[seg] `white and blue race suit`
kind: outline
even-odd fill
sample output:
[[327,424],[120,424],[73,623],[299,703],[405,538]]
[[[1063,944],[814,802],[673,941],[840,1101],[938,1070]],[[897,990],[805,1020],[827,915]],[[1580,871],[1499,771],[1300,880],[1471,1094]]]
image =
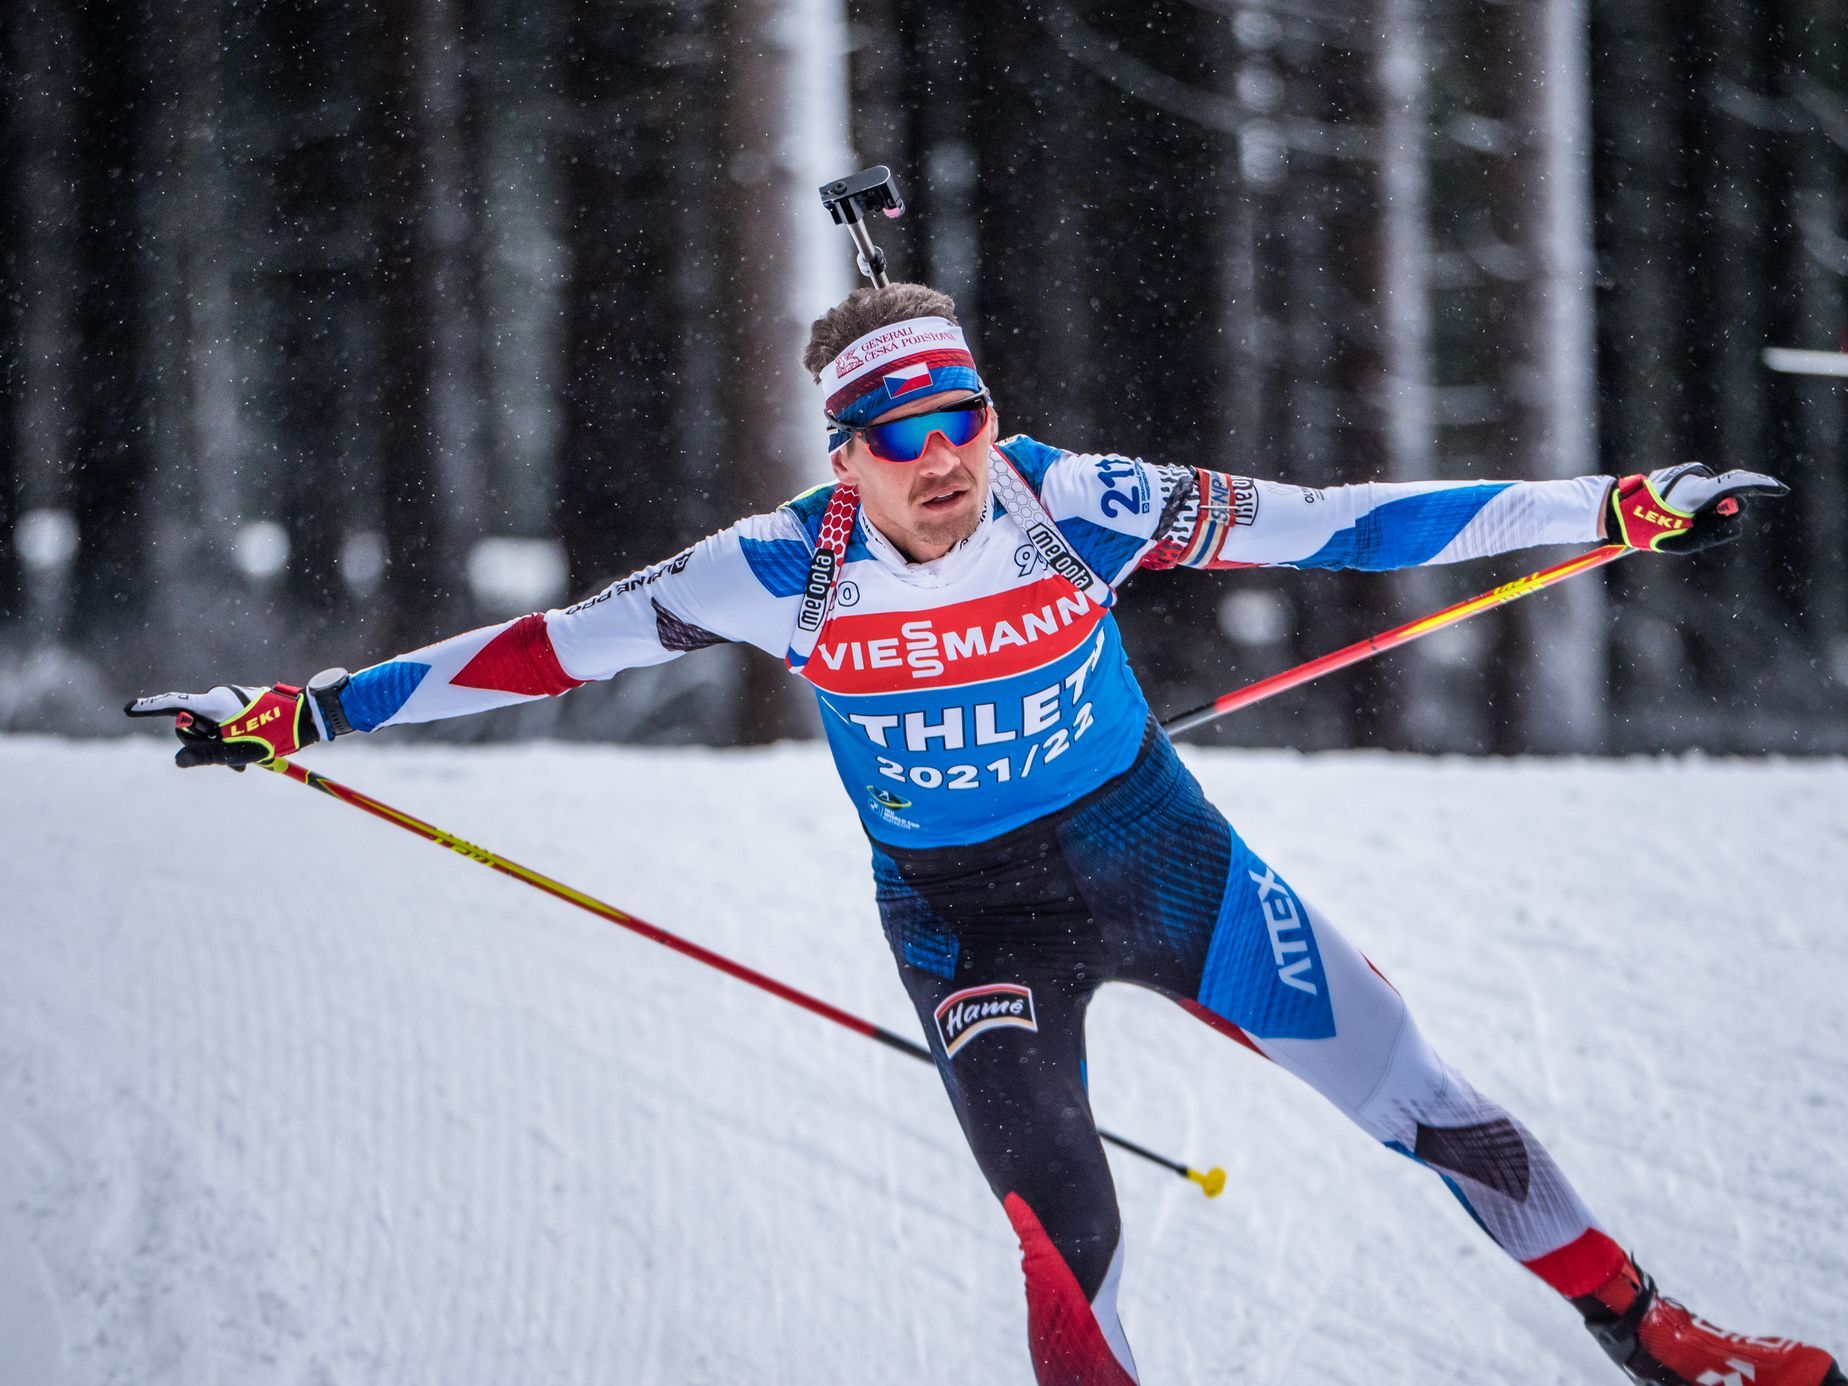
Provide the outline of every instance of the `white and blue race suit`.
[[[845,787],[875,840],[910,847],[976,843],[1055,811],[1131,764],[1148,714],[1111,613],[1045,564],[1019,523],[996,502],[974,534],[941,559],[913,565],[860,515],[837,580],[832,612],[803,671],[816,691],[830,748]],[[999,445],[1034,490],[1065,540],[1112,589],[1149,563],[1386,569],[1472,558],[1524,545],[1592,540],[1608,477],[1529,483],[1431,483],[1305,488],[1102,455],[1071,454],[1019,436]],[[831,487],[826,485],[768,514],[752,516],[578,604],[456,637],[356,674],[343,698],[355,730],[457,715],[551,693],[724,641],[745,642],[783,659]],[[1226,505],[1200,504],[1214,486],[1228,493]]]
[[[871,839],[880,916],[960,1122],[1024,1249],[1033,1360],[1041,1382],[1134,1382],[1135,1368],[1114,1307],[1122,1246],[1114,1193],[1084,1088],[1083,1014],[1091,993],[1109,979],[1152,987],[1310,1083],[1380,1141],[1436,1170],[1498,1245],[1568,1297],[1601,1285],[1621,1256],[1539,1142],[1430,1049],[1394,988],[1319,912],[1229,829],[1152,721],[1109,610],[1115,588],[1143,566],[1391,569],[1468,559],[1531,545],[1594,542],[1612,481],[1604,476],[1540,482],[1374,484],[1313,489],[1115,456],[1070,453],[1018,436],[998,446],[1096,582],[1090,589],[1051,567],[999,495],[972,535],[939,560],[911,564],[860,513],[833,581],[833,603],[799,671],[814,688],[835,765]],[[460,635],[358,672],[341,696],[346,719],[359,731],[506,706],[730,640],[794,661],[791,639],[834,488],[824,487],[733,526],[574,605]]]

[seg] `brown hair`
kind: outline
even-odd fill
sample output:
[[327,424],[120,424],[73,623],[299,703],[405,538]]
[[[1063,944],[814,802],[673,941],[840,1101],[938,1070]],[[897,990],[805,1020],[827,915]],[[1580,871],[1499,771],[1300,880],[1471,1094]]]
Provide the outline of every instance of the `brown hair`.
[[928,286],[914,283],[894,283],[882,288],[863,287],[853,290],[846,299],[813,322],[802,363],[818,384],[823,370],[847,345],[874,330],[913,318],[934,316],[958,323],[952,298]]

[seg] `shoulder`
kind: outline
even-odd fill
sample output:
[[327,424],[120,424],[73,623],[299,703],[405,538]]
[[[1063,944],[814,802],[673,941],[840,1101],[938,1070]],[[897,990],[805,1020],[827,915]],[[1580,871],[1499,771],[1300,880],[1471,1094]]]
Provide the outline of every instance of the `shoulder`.
[[1042,443],[1023,434],[1017,434],[999,442],[996,446],[1012,463],[1036,494],[1041,493],[1047,473],[1057,464],[1075,455],[1061,449]]
[[[802,590],[827,496],[813,507],[813,524],[807,522],[813,490],[771,512],[748,515],[706,541],[721,568],[740,561],[755,585],[773,597],[791,597]],[[833,493],[832,485],[815,490]]]
[[1152,469],[1138,459],[1115,454],[1079,453],[1052,447],[1029,438],[1016,437],[998,445],[1031,486],[1061,535],[1100,577],[1116,586],[1133,567],[1154,535],[1164,496]]
[[779,506],[770,516],[749,517],[755,520],[771,519],[779,516],[792,523],[798,532],[805,535],[811,548],[818,540],[823,517],[838,488],[837,483],[829,482],[811,488]]
[[1080,517],[1112,528],[1145,535],[1152,531],[1163,492],[1154,470],[1139,459],[1119,454],[1062,452],[1050,463],[1036,489],[1056,521]]

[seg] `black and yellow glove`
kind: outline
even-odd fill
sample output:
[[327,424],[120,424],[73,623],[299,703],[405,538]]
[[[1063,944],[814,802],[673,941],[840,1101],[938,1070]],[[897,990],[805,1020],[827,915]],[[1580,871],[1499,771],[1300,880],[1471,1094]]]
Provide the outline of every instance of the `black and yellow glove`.
[[202,693],[168,693],[140,698],[127,704],[124,711],[131,717],[173,716],[181,747],[174,760],[182,769],[203,765],[224,765],[236,770],[295,754],[301,748],[350,730],[340,709],[339,692],[346,681],[345,670],[331,670],[314,678],[306,688],[279,683],[262,689],[222,684]]
[[1612,489],[1606,518],[1609,541],[1665,553],[1689,553],[1733,540],[1740,533],[1745,497],[1783,497],[1789,488],[1772,476],[1736,469],[1717,475],[1706,465],[1692,463],[1619,478]]

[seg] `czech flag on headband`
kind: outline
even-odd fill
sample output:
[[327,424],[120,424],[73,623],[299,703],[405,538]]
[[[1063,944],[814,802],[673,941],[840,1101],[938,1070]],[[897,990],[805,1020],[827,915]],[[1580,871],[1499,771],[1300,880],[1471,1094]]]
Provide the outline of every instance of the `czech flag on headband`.
[[932,375],[929,365],[923,362],[916,362],[900,368],[898,372],[883,375],[883,379],[889,398],[895,400],[915,392],[929,389],[932,384]]

